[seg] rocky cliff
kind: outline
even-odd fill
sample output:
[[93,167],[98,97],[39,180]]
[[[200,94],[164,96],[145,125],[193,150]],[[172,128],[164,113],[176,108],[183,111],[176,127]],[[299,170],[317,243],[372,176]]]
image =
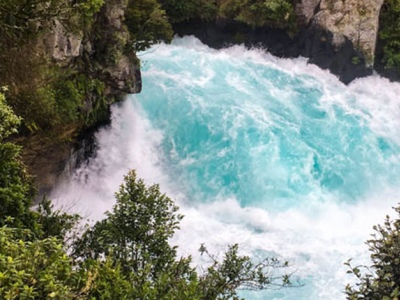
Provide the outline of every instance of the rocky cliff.
[[310,62],[330,71],[338,76],[341,81],[348,83],[356,78],[371,75],[372,71],[379,24],[379,13],[384,0],[295,0],[295,10],[297,17],[298,30],[296,34],[289,34],[283,29],[267,27],[252,27],[235,20],[219,19],[211,22],[197,19],[175,24],[174,29],[180,35],[186,35],[193,34],[210,46],[218,48],[231,44],[242,43],[248,46],[263,46],[271,53],[280,57],[294,57],[301,56],[308,57]]
[[296,11],[303,26],[313,27],[317,27],[331,32],[333,36],[332,41],[335,46],[339,47],[344,44],[346,39],[350,40],[356,49],[361,51],[366,60],[367,64],[372,64],[375,53],[379,21],[379,13],[384,0],[300,0],[296,6]]
[[87,68],[86,71],[95,77],[104,80],[107,86],[106,95],[119,95],[122,93],[137,93],[141,91],[141,82],[139,62],[133,51],[124,51],[128,46],[130,35],[124,23],[126,7],[126,1],[122,0],[116,1],[109,1],[105,3],[100,12],[95,15],[95,20],[91,26],[92,28],[84,33],[82,29],[77,32],[72,32],[63,26],[60,22],[56,21],[54,28],[43,37],[42,42],[46,53],[56,64],[65,68],[76,68],[76,61],[84,62]]
[[100,82],[103,88],[101,93],[87,93],[81,106],[81,114],[89,115],[94,111],[100,116],[89,122],[83,124],[72,123],[52,131],[51,134],[34,133],[29,136],[21,138],[20,142],[23,146],[23,159],[29,170],[34,176],[36,185],[39,189],[39,196],[50,192],[59,177],[66,168],[74,148],[81,147],[80,143],[90,137],[97,126],[108,122],[108,106],[122,97],[127,93],[137,93],[141,91],[141,79],[139,62],[133,50],[128,50],[131,42],[129,32],[124,23],[126,4],[126,0],[115,0],[106,2],[91,22],[90,28],[80,28],[72,30],[56,20],[54,27],[39,39],[36,51],[44,53],[57,67],[68,72],[73,72],[77,74],[84,74],[85,78]]

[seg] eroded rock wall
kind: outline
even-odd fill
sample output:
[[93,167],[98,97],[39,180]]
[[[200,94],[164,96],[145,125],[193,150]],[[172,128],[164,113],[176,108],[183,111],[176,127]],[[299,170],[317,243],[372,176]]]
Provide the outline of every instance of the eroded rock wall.
[[383,4],[383,0],[301,0],[296,6],[296,10],[300,17],[301,21],[309,26],[318,27],[333,33],[333,42],[335,46],[340,47],[344,43],[346,38],[352,42],[355,48],[363,54],[367,63],[371,65],[373,63],[379,26],[379,16],[380,10]]
[[[105,87],[103,95],[110,105],[128,93],[139,93],[141,89],[140,63],[133,50],[129,52],[130,34],[124,23],[126,6],[126,0],[114,0],[106,1],[100,12],[96,14],[90,28],[76,28],[72,30],[56,20],[54,27],[39,40],[36,51],[43,53],[50,58],[52,62],[62,69],[82,73],[91,78],[101,80]],[[44,137],[38,134],[25,138],[19,143],[23,145],[23,159],[30,172],[35,178],[35,184],[39,191],[39,199],[44,194],[49,194],[68,165],[74,148],[82,148],[82,141],[90,139],[98,126],[107,124],[108,107],[94,108],[99,96],[94,94],[85,96],[82,111],[86,114],[95,109],[107,110],[101,113],[106,118],[97,120],[95,124],[89,124],[83,127],[72,124],[65,126],[61,131],[56,133],[57,137]]]
[[341,81],[347,84],[356,78],[371,75],[373,71],[373,64],[379,26],[379,14],[384,0],[294,0],[298,23],[298,29],[297,34],[289,34],[284,30],[264,26],[255,28],[234,20],[224,19],[218,19],[214,21],[208,21],[193,19],[174,25],[174,31],[180,35],[194,35],[211,47],[219,48],[232,44],[244,44],[249,47],[260,46],[272,54],[281,57],[292,57],[303,56],[309,58],[309,62],[315,64],[324,69],[328,69],[334,74],[338,76]]

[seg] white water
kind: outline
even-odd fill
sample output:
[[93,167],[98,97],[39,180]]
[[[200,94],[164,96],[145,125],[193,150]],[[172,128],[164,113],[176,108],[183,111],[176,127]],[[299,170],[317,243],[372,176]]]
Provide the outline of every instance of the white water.
[[342,263],[352,257],[356,263],[368,263],[368,252],[364,242],[372,232],[372,226],[382,221],[396,203],[400,193],[400,137],[397,131],[400,124],[400,85],[375,76],[358,80],[346,87],[330,74],[306,63],[304,59],[278,59],[257,50],[247,50],[238,46],[218,51],[210,49],[193,38],[176,39],[172,45],[159,45],[141,54],[144,86],[142,94],[132,96],[112,109],[112,125],[96,134],[100,150],[87,166],[77,170],[70,181],[54,191],[52,199],[93,219],[100,219],[104,211],[113,208],[113,196],[127,171],[132,168],[150,184],[160,183],[162,189],[179,204],[185,217],[172,243],[179,245],[181,255],[193,254],[198,259],[197,250],[203,242],[211,252],[222,252],[228,244],[240,243],[242,252],[254,257],[269,254],[277,255],[291,261],[305,287],[244,294],[247,299],[344,299],[344,285],[352,280]]

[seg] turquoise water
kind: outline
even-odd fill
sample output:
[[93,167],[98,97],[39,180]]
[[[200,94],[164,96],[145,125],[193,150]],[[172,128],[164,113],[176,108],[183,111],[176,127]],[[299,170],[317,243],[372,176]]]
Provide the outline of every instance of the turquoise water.
[[242,252],[255,258],[267,255],[276,255],[289,260],[296,277],[305,285],[299,288],[257,292],[242,292],[247,299],[344,299],[344,285],[352,280],[342,263],[353,256],[359,263],[368,263],[368,252],[364,242],[369,236],[373,224],[379,223],[397,201],[400,191],[400,137],[398,133],[400,122],[400,86],[376,76],[358,80],[349,86],[342,85],[334,76],[307,63],[305,59],[278,59],[259,50],[245,50],[241,45],[222,50],[212,50],[193,38],[175,39],[172,45],[158,45],[140,55],[142,62],[143,94],[130,96],[123,104],[113,107],[113,121],[111,127],[98,132],[99,152],[89,165],[78,170],[64,188],[60,187],[54,195],[62,203],[79,203],[79,209],[97,218],[113,205],[113,195],[128,169],[133,168],[149,183],[159,182],[163,190],[176,200],[185,216],[181,230],[171,242],[180,246],[181,255],[193,254],[195,263],[203,263],[196,251],[203,242],[213,253],[222,253],[228,244],[240,243]]
[[[336,81],[329,87],[315,77],[303,74],[297,75],[262,61],[262,57],[248,56],[233,52],[229,56],[229,51],[223,54],[196,48],[188,50],[176,46],[166,54],[161,50],[143,54],[144,93],[136,97],[136,105],[140,105],[155,128],[163,131],[162,151],[165,161],[163,165],[165,172],[173,175],[184,187],[191,201],[197,202],[212,201],[216,198],[234,197],[243,206],[255,206],[274,211],[279,211],[306,204],[310,194],[317,194],[322,199],[333,196],[342,202],[355,202],[382,184],[396,180],[400,170],[398,161],[393,162],[390,158],[399,154],[399,146],[390,137],[373,132],[369,126],[367,112],[358,111],[352,112],[333,98],[347,96],[347,103],[357,109],[355,94],[344,95],[347,89]],[[380,182],[376,182],[376,175],[381,177]],[[326,93],[333,93],[331,100]]]

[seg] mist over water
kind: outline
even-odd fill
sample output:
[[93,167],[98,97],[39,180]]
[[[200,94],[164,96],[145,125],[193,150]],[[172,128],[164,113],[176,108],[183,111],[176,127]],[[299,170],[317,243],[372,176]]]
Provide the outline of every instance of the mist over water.
[[159,183],[163,191],[177,202],[185,216],[179,231],[171,242],[180,246],[180,255],[194,255],[195,262],[201,261],[196,251],[203,242],[211,252],[222,253],[228,244],[239,243],[243,254],[255,257],[276,255],[290,261],[304,287],[274,291],[244,293],[247,299],[344,299],[344,286],[353,279],[347,275],[343,263],[352,256],[356,263],[368,263],[369,254],[364,242],[372,232],[372,226],[383,221],[384,216],[391,213],[391,207],[397,203],[400,193],[400,97],[400,85],[375,76],[358,80],[346,87],[329,73],[307,64],[305,59],[278,59],[260,50],[245,50],[241,45],[222,50],[213,50],[203,45],[195,38],[174,39],[173,45],[158,45],[139,55],[142,61],[143,93],[130,96],[122,103],[112,108],[112,124],[97,133],[99,149],[96,156],[74,174],[70,181],[57,188],[51,197],[59,203],[94,219],[100,219],[104,211],[112,208],[115,192],[129,169],[134,169],[148,184]]

